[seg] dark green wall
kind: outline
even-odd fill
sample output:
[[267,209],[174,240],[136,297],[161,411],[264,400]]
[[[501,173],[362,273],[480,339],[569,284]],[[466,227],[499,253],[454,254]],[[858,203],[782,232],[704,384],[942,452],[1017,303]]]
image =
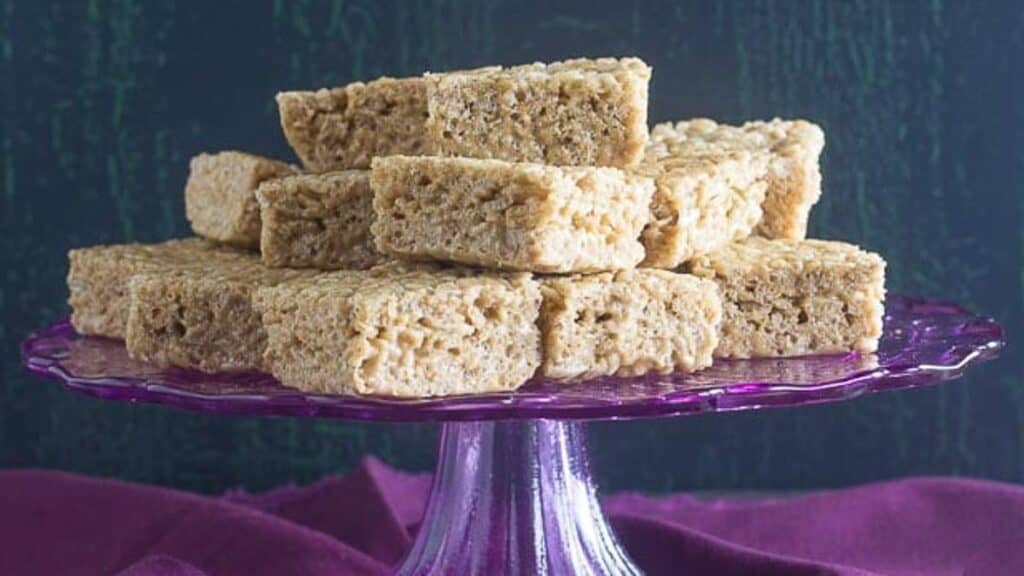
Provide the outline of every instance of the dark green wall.
[[315,87],[377,76],[584,55],[639,54],[655,67],[650,120],[659,121],[702,115],[732,122],[775,115],[808,117],[826,128],[824,196],[812,218],[813,235],[857,241],[887,256],[891,290],[958,300],[1004,321],[1011,343],[1000,362],[982,367],[961,381],[937,388],[878,395],[848,403],[800,409],[594,425],[591,439],[606,488],[669,489],[776,489],[841,485],[906,474],[966,474],[1024,482],[1024,391],[1015,343],[1022,318],[1024,135],[1024,4],[1012,1],[528,2],[419,0],[414,2],[334,1],[0,0],[0,359],[0,467],[52,467],[211,491],[239,484],[261,487],[348,469],[367,451],[406,468],[427,469],[432,461],[435,428],[205,416],[152,406],[114,404],[70,395],[51,383],[27,378],[17,362],[17,344],[28,330],[65,314],[65,252],[69,247],[127,240],[151,241],[187,233],[180,196],[191,154],[230,147],[289,158],[271,98],[278,89]]

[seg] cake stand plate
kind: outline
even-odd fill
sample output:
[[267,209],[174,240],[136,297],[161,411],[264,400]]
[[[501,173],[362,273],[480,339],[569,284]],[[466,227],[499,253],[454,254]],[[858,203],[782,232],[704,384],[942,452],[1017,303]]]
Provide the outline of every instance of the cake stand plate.
[[572,383],[535,379],[516,392],[417,400],[307,394],[283,386],[267,374],[209,374],[177,369],[161,369],[129,359],[121,341],[77,335],[66,319],[30,335],[22,344],[22,362],[31,373],[59,381],[71,390],[109,399],[157,403],[207,412],[384,421],[444,421],[437,467],[426,512],[412,549],[396,573],[404,575],[451,574],[641,574],[619,546],[600,509],[588,466],[582,420],[644,418],[814,403],[852,398],[867,392],[925,385],[959,377],[970,364],[995,358],[1003,345],[1003,331],[997,323],[952,304],[891,295],[886,303],[885,331],[877,353],[721,362],[696,374],[651,375],[633,378],[602,378]]

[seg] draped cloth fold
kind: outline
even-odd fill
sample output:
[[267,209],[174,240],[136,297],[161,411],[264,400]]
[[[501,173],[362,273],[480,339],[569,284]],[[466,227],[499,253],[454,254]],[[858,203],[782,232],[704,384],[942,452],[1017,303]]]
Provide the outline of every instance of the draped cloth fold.
[[[431,483],[427,475],[400,473],[369,457],[354,472],[301,487],[288,486],[257,494],[234,492],[218,497],[206,497],[162,488],[39,470],[0,471],[0,574],[36,575],[81,574],[132,576],[310,575],[321,576],[388,574],[412,543]],[[603,507],[620,539],[636,563],[650,575],[688,574],[741,575],[918,575],[995,576],[1024,573],[1024,487],[958,478],[911,478],[839,490],[775,498],[706,499],[683,495],[654,496],[623,492],[603,499]]]

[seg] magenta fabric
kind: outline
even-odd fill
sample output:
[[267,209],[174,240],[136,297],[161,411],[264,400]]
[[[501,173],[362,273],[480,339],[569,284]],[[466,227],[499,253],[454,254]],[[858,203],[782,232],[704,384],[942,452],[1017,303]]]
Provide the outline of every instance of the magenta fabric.
[[[288,575],[332,576],[385,574],[411,544],[429,487],[429,476],[403,474],[369,457],[355,472],[305,487],[287,487],[260,494],[232,493],[216,499],[161,488],[36,470],[0,472],[0,574],[157,576]],[[688,574],[741,575],[920,575],[995,576],[1024,573],[1024,487],[975,480],[919,478],[784,498],[708,500],[682,495],[659,497],[629,493],[605,498],[605,510],[634,561],[650,575],[677,574],[685,567]]]

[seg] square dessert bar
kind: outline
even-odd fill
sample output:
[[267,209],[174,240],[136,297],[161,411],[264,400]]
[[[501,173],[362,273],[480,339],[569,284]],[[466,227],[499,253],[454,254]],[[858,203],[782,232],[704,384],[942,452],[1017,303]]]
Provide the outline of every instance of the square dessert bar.
[[415,259],[436,259],[502,269],[547,272],[589,272],[628,268],[637,265],[645,254],[638,238],[649,217],[649,202],[654,188],[652,180],[612,168],[582,167],[561,167],[483,159],[398,156],[374,159],[371,180],[376,218],[372,228],[378,249],[387,254]]
[[228,151],[215,154],[200,154],[190,161],[190,172],[185,191],[186,216],[196,234],[212,240],[244,248],[258,248],[260,237],[260,212],[255,196],[255,189],[265,180],[295,173],[295,168],[284,163],[240,152]]
[[410,264],[389,264],[367,271],[334,273],[259,290],[256,299],[270,340],[264,357],[270,370],[283,383],[307,392],[420,397],[513,390],[532,377],[540,362],[540,337],[536,322],[541,299],[538,285],[526,274],[483,273]]
[[445,155],[543,163],[551,165],[584,165],[626,167],[634,165],[641,159],[648,134],[647,121],[648,86],[652,70],[638,58],[578,59],[549,64],[532,64],[503,69],[496,67],[428,76],[427,96],[429,115],[426,126],[439,152]]
[[691,372],[711,365],[713,352],[718,342],[717,330],[723,313],[717,287],[713,282],[689,275],[654,269],[639,269],[580,276],[549,277],[542,280],[543,307],[541,313],[544,356],[542,375],[555,378],[591,377],[614,374],[622,376],[638,375],[651,371],[665,373],[675,371]]
[[259,315],[252,306],[252,295],[258,288],[316,274],[312,271],[266,268],[256,254],[223,248],[203,255],[184,264],[158,268],[133,277],[129,283],[130,301],[126,332],[126,343],[129,354],[134,358],[163,366],[177,366],[211,372],[261,369],[266,337]]
[[401,154],[418,155],[431,153],[431,143],[428,139],[425,124],[427,117],[426,82],[422,77],[396,79],[384,77],[368,83],[356,82],[343,87],[313,91],[295,91],[279,93],[276,98],[282,128],[288,142],[309,172],[319,172],[356,168],[368,168],[372,157]]
[[749,236],[762,217],[762,203],[765,197],[769,156],[766,151],[745,149],[723,150],[708,149],[696,154],[686,134],[669,125],[660,125],[652,132],[643,163],[635,170],[654,179],[656,187],[651,206],[651,219],[643,232],[642,239],[646,253],[643,266],[672,269],[697,255],[710,252],[730,242]]
[[711,152],[731,152],[743,150],[768,156],[767,188],[762,209],[763,214],[755,230],[757,234],[771,238],[801,239],[805,237],[810,210],[821,196],[821,178],[819,159],[825,144],[824,132],[817,125],[803,120],[786,120],[756,121],[737,126],[723,125],[707,119],[697,119],[673,124],[669,123],[655,126],[653,134],[670,133],[677,142],[678,153],[689,155],[701,155]]
[[260,248],[264,264],[273,267],[313,268],[322,269],[367,268],[382,260],[375,248],[370,228],[374,218],[372,205],[373,197],[369,170],[352,170],[313,175],[295,175],[264,182],[257,191],[262,220]]
[[69,291],[69,303],[72,310],[71,321],[76,331],[82,334],[104,336],[112,338],[124,338],[129,309],[129,279],[137,274],[192,265],[194,261],[210,258],[220,251],[214,244],[197,238],[188,238],[151,245],[135,244],[98,246],[70,250],[69,255],[69,271],[67,279]]
[[770,239],[751,237],[694,260],[688,266],[695,275],[715,280],[720,288],[724,313],[716,356],[740,358],[789,356],[840,352],[854,350],[864,353],[875,352],[882,332],[884,308],[884,259],[852,245],[835,241]]
[[766,141],[771,148],[772,156],[769,173],[769,181],[763,210],[764,214],[756,232],[760,235],[771,238],[803,239],[806,235],[810,211],[821,197],[821,176],[819,160],[825,145],[825,136],[821,128],[815,124],[802,120],[787,121],[776,119],[768,122],[750,122],[743,125],[741,129]]

